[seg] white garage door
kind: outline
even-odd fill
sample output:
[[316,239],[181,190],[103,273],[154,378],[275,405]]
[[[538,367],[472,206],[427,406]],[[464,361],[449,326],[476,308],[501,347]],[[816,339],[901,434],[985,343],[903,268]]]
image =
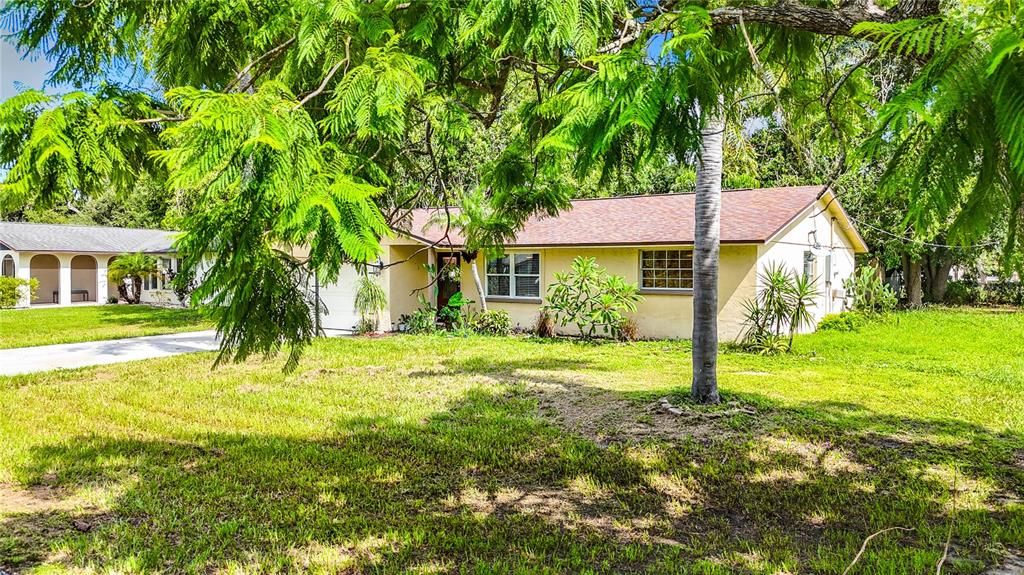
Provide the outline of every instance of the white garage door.
[[321,316],[320,320],[322,329],[329,335],[336,334],[340,332],[352,332],[360,319],[354,308],[354,300],[358,276],[354,267],[346,264],[342,269],[336,284],[320,285],[319,290],[320,297],[326,310]]

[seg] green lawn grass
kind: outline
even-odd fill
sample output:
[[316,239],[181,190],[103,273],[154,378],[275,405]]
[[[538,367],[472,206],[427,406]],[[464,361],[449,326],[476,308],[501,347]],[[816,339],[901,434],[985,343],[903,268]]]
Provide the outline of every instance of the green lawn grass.
[[[851,573],[934,573],[950,532],[952,551],[942,573],[978,573],[1024,547],[1024,313],[922,311],[904,314],[856,333],[823,333],[799,338],[794,356],[767,358],[727,351],[720,359],[721,387],[727,403],[711,409],[686,404],[690,356],[685,341],[600,345],[519,338],[397,337],[336,339],[319,342],[291,375],[280,372],[281,362],[251,362],[210,371],[211,353],[73,371],[0,378],[0,564],[24,572],[223,573],[337,572],[502,573],[842,573],[870,533],[899,526],[874,538]],[[660,410],[662,396],[683,409],[682,417]]]
[[23,310],[0,310],[0,349],[101,340],[201,330],[211,328],[194,309],[165,308],[142,305],[102,305],[27,309]]

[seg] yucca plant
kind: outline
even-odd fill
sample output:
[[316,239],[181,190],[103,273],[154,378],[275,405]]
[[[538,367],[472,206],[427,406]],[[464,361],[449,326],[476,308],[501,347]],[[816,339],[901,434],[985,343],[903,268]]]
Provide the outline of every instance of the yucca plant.
[[792,350],[795,333],[800,329],[814,327],[815,323],[814,314],[812,310],[816,305],[816,301],[820,294],[817,287],[817,278],[802,274],[793,274],[788,297],[791,311],[788,318],[789,332],[788,348]]
[[757,275],[760,287],[756,296],[744,302],[745,328],[740,338],[744,346],[759,353],[768,354],[791,350],[796,332],[800,329],[814,326],[813,308],[819,295],[815,278],[788,270],[781,263],[773,262]]

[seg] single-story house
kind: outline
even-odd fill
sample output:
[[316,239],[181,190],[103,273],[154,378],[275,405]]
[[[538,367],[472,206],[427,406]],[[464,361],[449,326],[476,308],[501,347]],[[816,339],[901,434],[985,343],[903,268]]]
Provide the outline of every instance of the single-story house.
[[[176,233],[160,230],[134,229],[98,226],[5,222],[0,222],[0,276],[39,280],[34,299],[24,298],[18,307],[84,305],[106,303],[109,299],[118,297],[117,285],[108,285],[107,269],[111,261],[123,254],[141,252],[156,257],[161,272],[177,271],[177,260],[172,244]],[[144,303],[172,305],[179,303],[173,291],[165,284],[167,273],[157,273],[145,278],[141,298]]]
[[[469,266],[477,265],[490,308],[508,311],[516,327],[532,328],[556,273],[569,270],[575,256],[590,256],[609,271],[637,285],[644,298],[632,316],[644,338],[689,338],[692,330],[694,194],[669,194],[578,200],[556,217],[533,216],[498,258],[479,257],[468,263],[459,234],[432,223],[440,209],[418,209],[393,237],[385,238],[379,264],[368,266],[387,293],[389,304],[381,318],[381,325],[399,331],[403,315],[414,313],[423,299],[440,308],[459,290],[471,300],[480,301]],[[820,185],[724,191],[722,195],[718,325],[721,338],[735,338],[742,330],[745,302],[759,291],[759,272],[774,263],[817,278],[818,295],[813,312],[816,318],[846,309],[850,302],[842,283],[854,273],[855,255],[868,249],[833,193]],[[107,286],[107,265],[120,254],[142,252],[157,256],[162,272],[176,272],[179,265],[172,245],[176,232],[103,227],[0,222],[0,271],[3,275],[40,280],[35,300],[21,305],[72,305],[100,303],[117,296],[116,286]],[[326,311],[318,320],[327,333],[352,332],[359,318],[354,308],[357,271],[345,265],[337,282],[326,286],[315,281],[314,288]],[[166,273],[146,277],[141,301],[162,304],[180,303],[165,283]],[[428,268],[459,272],[443,273],[433,285]]]
[[[631,315],[644,338],[690,338],[692,329],[694,194],[667,194],[578,200],[556,217],[533,216],[499,258],[479,257],[467,264],[460,236],[430,223],[438,210],[415,210],[404,232],[386,241],[383,259],[384,267],[379,279],[389,295],[389,306],[382,323],[398,330],[401,316],[419,308],[419,294],[440,307],[458,290],[471,300],[480,301],[468,265],[477,265],[490,308],[508,310],[515,326],[532,328],[556,272],[568,271],[575,256],[590,256],[609,271],[637,285],[644,299]],[[868,248],[832,191],[818,185],[724,191],[722,195],[718,325],[721,338],[735,338],[742,330],[745,301],[756,296],[760,272],[774,262],[816,278],[819,294],[813,311],[816,318],[845,309],[850,304],[842,282],[854,273],[855,254],[866,252]],[[440,269],[450,265],[462,273],[441,274],[435,289],[429,286],[428,266]]]

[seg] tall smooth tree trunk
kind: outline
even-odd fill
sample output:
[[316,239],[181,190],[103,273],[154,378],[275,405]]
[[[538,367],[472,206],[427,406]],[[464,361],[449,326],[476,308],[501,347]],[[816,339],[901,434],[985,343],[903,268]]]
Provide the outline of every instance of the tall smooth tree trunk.
[[486,296],[479,273],[476,261],[478,253],[471,254],[467,253],[465,259],[470,265],[471,273],[474,283],[476,289],[480,299],[481,311],[486,312],[488,308],[487,307]]
[[930,286],[930,298],[933,303],[943,303],[948,285],[949,276],[952,265],[952,261],[943,261],[938,264],[933,276]]
[[716,403],[720,400],[717,384],[717,364],[718,342],[717,322],[719,255],[720,249],[720,224],[723,154],[724,118],[716,111],[707,117],[703,131],[696,184],[695,205],[694,285],[693,302],[692,369],[691,397],[699,403]]

